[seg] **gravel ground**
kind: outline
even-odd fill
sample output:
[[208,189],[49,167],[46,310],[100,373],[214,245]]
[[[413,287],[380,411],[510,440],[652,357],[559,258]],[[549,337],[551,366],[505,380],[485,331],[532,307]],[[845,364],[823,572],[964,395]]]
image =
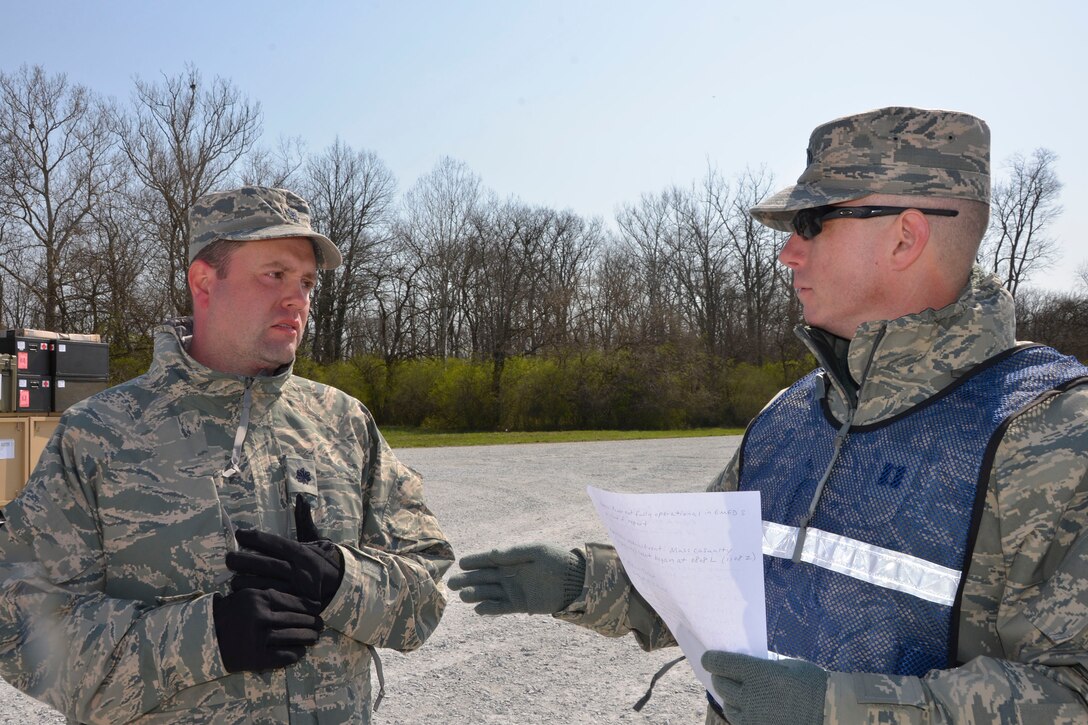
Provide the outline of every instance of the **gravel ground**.
[[[382,649],[387,694],[374,718],[375,725],[502,723],[564,724],[653,723],[659,725],[704,722],[704,693],[685,662],[673,668],[655,686],[653,697],[639,714],[630,707],[644,692],[655,671],[680,654],[678,648],[642,653],[631,636],[613,640],[545,616],[514,615],[498,617],[481,617],[453,594],[439,629],[419,651],[406,655]],[[399,450],[400,459],[423,474],[428,505],[436,513],[458,556],[500,546],[537,540],[571,546],[607,539],[584,488],[588,485],[625,492],[674,492],[702,490],[728,460],[739,443],[739,436],[593,443],[537,444],[459,448],[420,448]],[[0,725],[52,725],[65,722],[55,711],[25,697],[0,680]]]

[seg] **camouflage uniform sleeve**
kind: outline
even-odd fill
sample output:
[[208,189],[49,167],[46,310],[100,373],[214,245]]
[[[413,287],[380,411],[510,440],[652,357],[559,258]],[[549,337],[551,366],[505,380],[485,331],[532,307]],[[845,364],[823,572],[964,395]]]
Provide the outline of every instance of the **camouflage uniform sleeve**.
[[589,543],[584,550],[587,565],[585,581],[581,595],[567,609],[552,616],[582,626],[609,637],[620,637],[632,632],[641,648],[647,651],[677,644],[665,624],[632,586],[624,571],[615,549],[609,545]]
[[346,563],[343,583],[323,615],[327,625],[365,644],[410,652],[421,646],[437,626],[446,605],[445,587],[440,581],[454,560],[453,550],[440,528],[437,519],[424,503],[422,477],[398,460],[372,420],[368,419],[367,426],[372,452],[364,494],[365,510],[360,546],[341,548]]
[[[558,619],[571,622],[610,637],[618,637],[632,632],[641,648],[647,651],[677,644],[675,640],[665,624],[632,586],[614,548],[607,544],[586,544],[584,552],[587,564],[585,581],[581,595],[565,610],[554,615]],[[709,485],[709,491],[736,490],[738,453],[734,455],[729,464]]]
[[997,449],[978,539],[965,586],[959,638],[959,667],[931,672],[923,678],[831,673],[825,712],[825,722],[890,723],[1088,723],[1088,437],[1088,385],[1083,385],[1037,404],[1013,420]]
[[7,520],[0,532],[0,673],[11,685],[63,712],[72,722],[97,723],[126,722],[154,707],[156,703],[187,687],[223,676],[211,616],[210,597],[196,594],[181,601],[157,605],[109,597],[104,593],[105,565],[91,492],[83,484],[86,478],[70,464],[75,459],[61,425],[49,444],[37,469],[19,497],[3,509]]

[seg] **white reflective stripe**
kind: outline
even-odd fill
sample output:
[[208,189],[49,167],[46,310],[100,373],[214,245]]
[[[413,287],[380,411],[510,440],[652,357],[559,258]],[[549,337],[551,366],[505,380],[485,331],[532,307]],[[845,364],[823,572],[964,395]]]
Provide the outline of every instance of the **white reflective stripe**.
[[763,521],[763,554],[780,558],[791,558],[794,550],[799,528],[771,522]]
[[[954,603],[961,576],[958,571],[912,556],[813,528],[808,528],[800,560],[879,586],[908,594],[949,607]],[[797,527],[763,521],[763,554],[770,556],[791,559],[798,534]]]

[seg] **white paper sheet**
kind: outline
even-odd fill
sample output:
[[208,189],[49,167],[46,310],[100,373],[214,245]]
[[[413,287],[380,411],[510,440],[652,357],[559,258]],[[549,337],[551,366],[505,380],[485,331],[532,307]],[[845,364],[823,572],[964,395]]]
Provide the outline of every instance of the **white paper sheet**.
[[725,650],[767,658],[766,614],[763,570],[760,492],[711,492],[668,494],[624,494],[588,487],[588,493],[634,586],[667,624],[701,683],[716,697],[708,674],[700,664],[702,654],[709,649]]

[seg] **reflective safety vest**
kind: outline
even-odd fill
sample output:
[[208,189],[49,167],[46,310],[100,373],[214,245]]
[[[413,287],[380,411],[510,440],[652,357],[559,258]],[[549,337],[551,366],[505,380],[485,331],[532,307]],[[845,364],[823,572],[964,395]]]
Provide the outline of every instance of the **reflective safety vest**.
[[[955,620],[964,572],[971,554],[994,452],[1010,419],[1042,394],[1088,373],[1080,363],[1049,348],[1036,346],[1012,349],[985,362],[939,394],[890,419],[871,425],[849,426],[834,420],[826,403],[824,372],[817,370],[790,387],[751,424],[743,442],[739,490],[761,491],[769,649],[778,655],[802,658],[834,671],[916,675],[955,664]],[[799,528],[817,494],[819,499],[806,529]]]

